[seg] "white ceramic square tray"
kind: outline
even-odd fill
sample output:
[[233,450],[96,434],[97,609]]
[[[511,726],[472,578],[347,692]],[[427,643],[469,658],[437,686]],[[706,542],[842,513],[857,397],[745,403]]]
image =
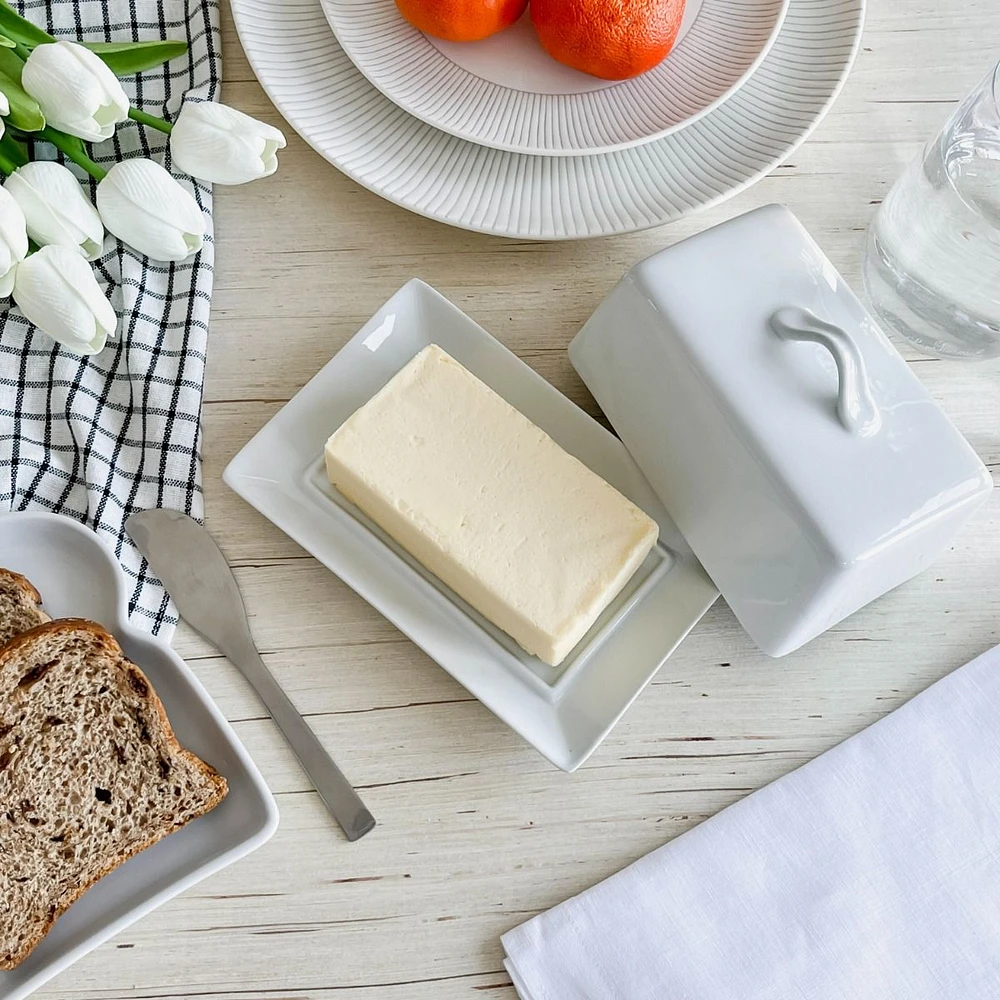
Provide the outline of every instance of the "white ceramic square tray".
[[128,625],[125,578],[114,556],[89,529],[65,517],[42,512],[0,513],[0,566],[25,574],[40,591],[47,611],[54,617],[85,617],[101,623],[116,636],[126,654],[142,667],[162,700],[179,741],[218,769],[227,778],[229,793],[219,806],[125,863],[86,892],[60,919],[29,957],[13,971],[0,972],[0,1000],[20,1000],[101,943],[170,898],[261,846],[276,831],[278,815],[274,800],[261,775],[224,717],[182,659],[162,642]]
[[[349,342],[235,457],[223,474],[225,482],[358,592],[487,706],[556,765],[570,772],[584,761],[718,595],[714,587],[622,444],[430,286],[414,279],[397,292]],[[527,654],[426,570],[327,483],[322,456],[326,438],[416,354],[430,343],[438,344],[568,450],[647,512],[660,525],[660,541],[633,579],[558,669]]]

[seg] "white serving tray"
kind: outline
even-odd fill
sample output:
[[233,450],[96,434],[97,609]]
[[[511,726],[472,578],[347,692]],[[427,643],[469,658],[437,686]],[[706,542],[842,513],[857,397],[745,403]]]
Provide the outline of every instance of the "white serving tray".
[[[718,593],[622,444],[436,291],[414,279],[397,292],[354,337],[235,457],[223,474],[225,482],[358,592],[487,706],[557,766],[571,772],[586,759],[716,597]],[[328,484],[323,465],[323,445],[330,434],[419,351],[430,343],[437,343],[577,457],[653,517],[660,525],[660,541],[628,586],[563,663],[556,669],[527,654],[429,573]]]
[[236,734],[182,659],[161,641],[128,625],[126,582],[116,559],[93,532],[71,519],[43,512],[0,513],[0,566],[22,573],[40,590],[46,611],[53,617],[84,617],[102,623],[118,640],[127,656],[143,669],[163,702],[178,740],[221,772],[227,780],[230,792],[219,806],[131,859],[92,887],[56,923],[53,929],[23,963],[12,971],[0,972],[0,1000],[20,1000],[81,957],[159,905],[261,846],[277,829],[278,812],[270,791]]

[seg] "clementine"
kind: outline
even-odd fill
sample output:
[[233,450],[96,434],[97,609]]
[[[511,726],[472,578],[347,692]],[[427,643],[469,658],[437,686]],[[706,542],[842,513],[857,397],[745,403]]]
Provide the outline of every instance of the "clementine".
[[396,0],[397,6],[404,17],[419,30],[438,38],[450,41],[476,41],[494,34],[516,22],[521,16],[528,5],[528,0]]
[[576,69],[601,78],[616,80],[636,76],[656,66],[671,50],[678,34],[684,9],[684,0],[531,0],[531,17],[542,45],[553,58]]

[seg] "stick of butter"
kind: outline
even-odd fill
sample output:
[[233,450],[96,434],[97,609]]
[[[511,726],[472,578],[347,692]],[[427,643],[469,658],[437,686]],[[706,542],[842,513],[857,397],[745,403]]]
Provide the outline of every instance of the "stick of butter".
[[450,588],[533,655],[554,666],[562,661],[633,575],[655,542],[659,531],[654,521],[435,344],[419,353],[329,438],[324,449],[329,482]]

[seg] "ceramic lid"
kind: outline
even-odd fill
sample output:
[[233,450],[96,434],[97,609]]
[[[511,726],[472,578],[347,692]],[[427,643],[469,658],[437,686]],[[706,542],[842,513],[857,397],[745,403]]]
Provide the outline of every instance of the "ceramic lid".
[[707,391],[714,395],[738,437],[768,469],[807,528],[810,521],[839,558],[850,561],[939,508],[983,490],[985,469],[803,227],[782,206],[767,206],[674,246],[637,265],[627,278],[664,319],[664,333],[678,339]]
[[766,206],[670,247],[634,267],[607,297],[570,345],[570,358],[707,571],[751,636],[770,655],[784,656],[873,599],[926,568],[988,495],[993,484],[981,460],[934,402],[796,218],[782,206]]

